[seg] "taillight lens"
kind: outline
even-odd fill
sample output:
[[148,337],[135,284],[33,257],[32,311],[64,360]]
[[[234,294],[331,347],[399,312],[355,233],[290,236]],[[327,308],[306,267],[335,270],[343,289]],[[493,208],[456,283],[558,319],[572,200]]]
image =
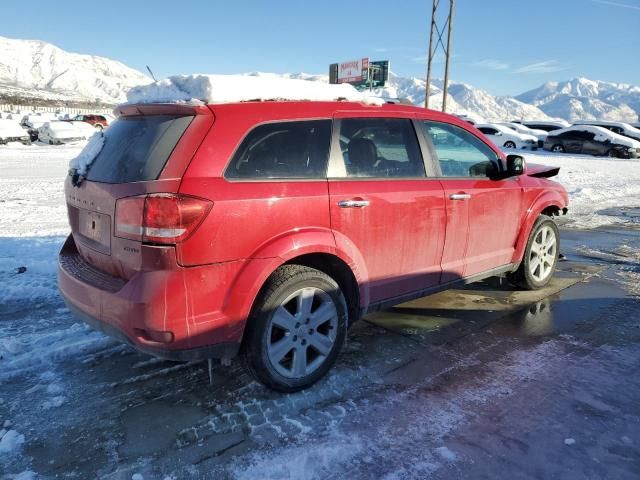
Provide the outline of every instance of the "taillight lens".
[[178,194],[168,194],[160,193],[119,199],[116,203],[115,222],[115,236],[123,238],[127,238],[145,242],[170,244],[179,242],[187,238],[198,226],[212,207],[213,203],[204,199]]

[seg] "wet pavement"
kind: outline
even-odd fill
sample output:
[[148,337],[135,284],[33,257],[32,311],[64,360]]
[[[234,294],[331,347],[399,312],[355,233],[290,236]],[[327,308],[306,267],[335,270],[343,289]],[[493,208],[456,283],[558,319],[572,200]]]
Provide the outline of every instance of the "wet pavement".
[[[276,394],[251,381],[236,363],[215,369],[213,385],[209,385],[206,364],[177,364],[153,359],[108,340],[84,355],[52,357],[48,363],[0,383],[0,420],[8,418],[26,439],[19,455],[0,458],[0,480],[29,469],[41,478],[88,478],[131,479],[136,472],[146,479],[217,478],[371,478],[406,479],[423,478],[597,478],[640,479],[640,383],[636,378],[640,363],[640,232],[627,226],[591,231],[562,230],[564,260],[552,285],[538,292],[519,292],[497,279],[427,297],[368,316],[353,327],[343,354],[327,378],[305,392],[289,395]],[[0,320],[40,321],[51,330],[73,323],[59,298],[32,305],[13,305],[0,312]]]

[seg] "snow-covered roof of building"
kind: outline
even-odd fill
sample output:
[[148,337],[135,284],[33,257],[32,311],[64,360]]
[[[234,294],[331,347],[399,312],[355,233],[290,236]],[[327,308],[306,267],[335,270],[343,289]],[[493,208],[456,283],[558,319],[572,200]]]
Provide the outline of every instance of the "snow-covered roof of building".
[[330,101],[343,100],[378,105],[384,104],[385,100],[360,92],[349,84],[341,84],[337,85],[314,81],[275,77],[263,77],[239,75],[214,75],[196,74],[194,75],[176,75],[151,84],[134,87],[127,93],[127,100],[129,104],[144,103],[197,103],[201,102],[209,104],[230,103],[253,101],[283,100],[304,101]]

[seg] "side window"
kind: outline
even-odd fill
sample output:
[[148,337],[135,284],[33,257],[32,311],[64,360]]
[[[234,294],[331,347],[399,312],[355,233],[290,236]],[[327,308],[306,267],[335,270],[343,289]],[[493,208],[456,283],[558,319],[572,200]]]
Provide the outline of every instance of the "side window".
[[484,134],[489,135],[494,135],[499,132],[498,131],[498,130],[492,128],[486,127],[482,127],[478,129]]
[[442,177],[487,177],[498,169],[496,153],[476,136],[457,126],[439,122],[425,121],[423,123],[427,140],[431,140],[435,154],[434,157],[437,161],[438,174]]
[[348,177],[364,177],[387,178],[410,177],[425,177],[424,165],[415,132],[410,119],[388,118],[358,118],[356,119],[342,119],[340,123],[339,142]]
[[226,170],[225,177],[230,178],[264,179],[293,178],[309,179],[326,177],[326,169],[329,153],[331,129],[331,120],[312,120],[269,123],[258,126],[247,135],[238,149]]

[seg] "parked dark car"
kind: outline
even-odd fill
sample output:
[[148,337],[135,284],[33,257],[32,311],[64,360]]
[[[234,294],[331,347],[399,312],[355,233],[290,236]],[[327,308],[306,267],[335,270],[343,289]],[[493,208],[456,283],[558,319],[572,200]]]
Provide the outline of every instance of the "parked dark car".
[[576,126],[566,129],[562,129],[555,132],[551,132],[544,143],[544,149],[554,152],[561,153],[572,153],[619,158],[640,158],[640,142],[635,141],[621,136],[600,127],[592,126]]

